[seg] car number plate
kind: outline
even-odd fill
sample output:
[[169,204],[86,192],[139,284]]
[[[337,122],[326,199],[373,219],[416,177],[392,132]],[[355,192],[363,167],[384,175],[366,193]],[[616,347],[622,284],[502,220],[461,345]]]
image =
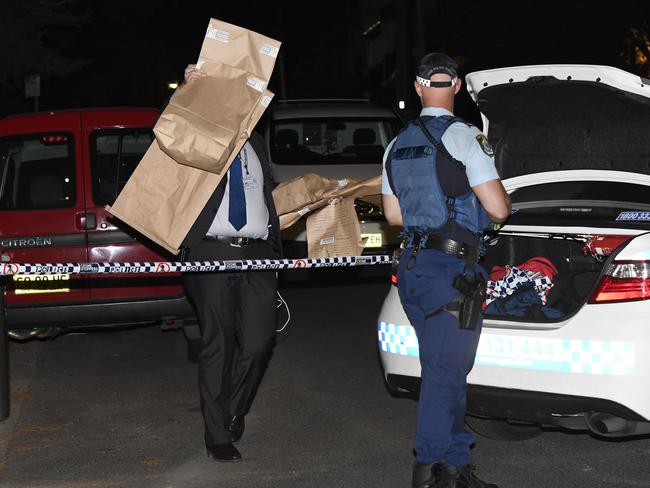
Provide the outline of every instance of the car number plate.
[[15,294],[18,295],[41,293],[54,293],[69,292],[70,274],[27,275],[25,274],[17,274],[13,276]]
[[367,248],[377,248],[382,246],[382,233],[362,233],[361,235],[362,239],[367,238],[365,246]]

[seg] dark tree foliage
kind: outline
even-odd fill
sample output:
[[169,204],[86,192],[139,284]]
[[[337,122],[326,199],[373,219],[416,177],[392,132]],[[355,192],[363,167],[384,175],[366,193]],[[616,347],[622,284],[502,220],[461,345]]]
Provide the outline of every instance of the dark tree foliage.
[[428,42],[456,55],[462,55],[465,71],[520,65],[569,63],[582,64],[605,64],[625,68],[625,61],[620,55],[625,38],[628,34],[625,27],[629,19],[639,13],[638,7],[645,2],[617,1],[594,2],[585,0],[549,0],[542,2],[506,0],[481,4],[480,9],[475,3],[437,0],[438,8],[432,15],[428,37]]
[[630,25],[623,49],[621,54],[627,65],[638,74],[646,78],[650,78],[650,21],[645,18],[635,18]]
[[[22,96],[24,75],[38,72],[41,77],[40,107],[45,110],[89,106],[160,106],[171,93],[166,84],[181,79],[185,65],[196,61],[209,17],[219,18],[275,38],[283,43],[270,86],[278,99],[284,94],[290,98],[369,97],[389,105],[409,96],[408,106],[418,107],[412,91],[412,74],[415,63],[426,51],[443,50],[459,60],[463,74],[481,69],[530,64],[584,63],[616,66],[643,76],[650,76],[650,3],[646,0],[545,0],[501,0],[497,2],[459,2],[455,0],[330,0],[326,2],[306,2],[299,0],[232,2],[189,2],[182,0],[113,0],[95,3],[82,0],[3,0],[0,23],[0,115],[32,109],[33,104]],[[465,93],[457,104],[473,105]]]
[[3,0],[0,18],[0,65],[0,85],[9,90],[18,90],[22,88],[25,75],[38,73],[44,80],[64,77],[86,66],[89,61],[70,54],[70,47],[74,45],[82,26],[88,21],[90,13],[89,8],[80,8],[81,0]]

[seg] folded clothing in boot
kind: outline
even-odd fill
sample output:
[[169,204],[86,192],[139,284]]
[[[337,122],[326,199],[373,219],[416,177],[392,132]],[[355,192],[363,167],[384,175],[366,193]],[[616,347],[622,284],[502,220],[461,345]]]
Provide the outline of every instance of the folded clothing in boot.
[[546,258],[542,257],[534,257],[517,266],[494,266],[490,274],[487,284],[485,305],[484,309],[492,302],[497,299],[509,297],[518,290],[523,288],[532,287],[539,297],[542,305],[546,305],[546,301],[549,293],[553,285],[553,280],[558,272],[554,264]]

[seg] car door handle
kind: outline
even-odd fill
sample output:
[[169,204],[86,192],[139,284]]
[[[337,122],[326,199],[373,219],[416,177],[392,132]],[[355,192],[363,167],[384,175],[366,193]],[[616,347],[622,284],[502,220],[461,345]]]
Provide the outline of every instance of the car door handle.
[[77,221],[75,222],[77,229],[82,230],[86,230],[95,229],[97,226],[96,214],[92,213],[79,212],[75,216]]

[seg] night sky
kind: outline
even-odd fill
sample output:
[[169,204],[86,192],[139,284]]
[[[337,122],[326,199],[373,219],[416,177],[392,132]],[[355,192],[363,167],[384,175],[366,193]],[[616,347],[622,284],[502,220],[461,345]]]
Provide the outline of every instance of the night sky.
[[[463,73],[486,68],[543,63],[579,63],[611,65],[648,77],[650,69],[645,53],[650,47],[650,1],[597,2],[584,0],[463,2],[443,0],[388,0],[373,2],[358,0],[318,2],[302,1],[215,1],[206,7],[203,2],[172,0],[117,0],[98,2],[75,0],[4,0],[0,26],[0,115],[32,111],[35,102],[24,97],[23,76],[30,72],[41,72],[40,110],[106,106],[161,106],[170,93],[166,83],[180,80],[185,65],[196,61],[209,18],[213,17],[248,28],[282,41],[281,57],[284,68],[284,95],[288,98],[368,98],[393,107],[401,89],[410,95],[414,62],[427,51],[445,51],[460,61]],[[395,46],[378,68],[369,68],[364,47],[373,45]],[[282,90],[277,64],[269,89],[280,95]],[[457,111],[471,110],[469,96],[464,91],[457,103]],[[390,29],[391,25],[406,25],[407,29]],[[379,20],[379,25],[368,34],[367,29]]]

